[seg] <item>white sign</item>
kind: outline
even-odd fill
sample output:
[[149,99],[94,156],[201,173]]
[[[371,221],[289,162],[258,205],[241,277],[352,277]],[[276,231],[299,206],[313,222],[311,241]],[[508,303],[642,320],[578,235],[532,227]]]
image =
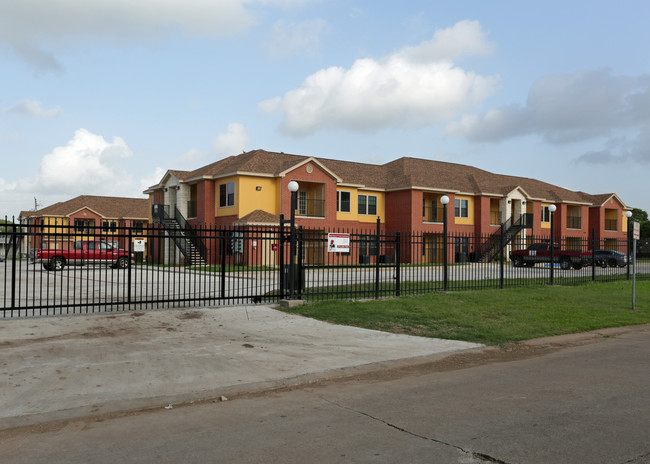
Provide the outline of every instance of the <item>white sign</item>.
[[145,240],[143,239],[134,239],[133,244],[133,251],[136,252],[145,252]]
[[640,223],[638,222],[634,222],[633,225],[633,239],[635,240],[639,240],[640,238]]
[[328,252],[345,253],[350,253],[350,234],[336,233],[328,233]]

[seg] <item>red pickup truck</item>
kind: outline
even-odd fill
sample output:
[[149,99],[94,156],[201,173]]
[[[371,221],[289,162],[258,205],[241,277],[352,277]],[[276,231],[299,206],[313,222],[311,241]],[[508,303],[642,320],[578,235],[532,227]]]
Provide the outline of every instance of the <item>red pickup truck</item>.
[[73,248],[67,249],[40,249],[36,250],[35,260],[42,263],[43,268],[47,270],[56,271],[62,270],[67,265],[80,265],[105,263],[121,269],[127,268],[134,257],[129,255],[128,251],[114,247],[104,241],[81,240],[75,242]]
[[[510,253],[510,258],[514,267],[520,267],[524,266],[531,267],[538,263],[550,263],[551,250],[548,242],[536,243],[530,246],[525,250],[515,250]],[[555,242],[553,250],[553,261],[560,264],[561,269],[567,270],[572,267],[577,270],[591,263],[592,257],[591,251],[568,250],[560,249],[559,245]]]

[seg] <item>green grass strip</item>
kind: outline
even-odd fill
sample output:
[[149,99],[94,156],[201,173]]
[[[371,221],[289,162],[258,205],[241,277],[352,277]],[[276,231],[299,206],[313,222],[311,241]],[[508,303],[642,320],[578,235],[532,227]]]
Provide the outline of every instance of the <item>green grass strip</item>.
[[604,283],[590,283],[580,286],[554,286],[524,287],[441,293],[378,300],[360,301],[328,300],[283,310],[333,323],[403,334],[468,341],[492,345],[504,345],[518,341],[548,336],[582,332],[612,327],[650,323],[650,281],[636,281],[636,311],[632,311],[632,284],[629,280]]

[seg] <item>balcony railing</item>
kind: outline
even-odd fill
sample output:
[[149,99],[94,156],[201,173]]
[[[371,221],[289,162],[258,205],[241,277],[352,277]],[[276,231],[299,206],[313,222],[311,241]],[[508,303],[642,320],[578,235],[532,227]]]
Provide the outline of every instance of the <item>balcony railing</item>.
[[428,206],[423,208],[423,222],[432,222],[443,223],[443,217],[444,207],[434,207]]
[[309,217],[325,217],[325,200],[319,200],[307,198],[299,198],[298,201],[296,213],[298,216]]
[[567,219],[567,228],[570,229],[580,229],[582,228],[581,223],[581,217],[573,216],[568,216]]
[[618,230],[617,225],[617,220],[615,219],[605,219],[605,230],[610,231],[616,231]]

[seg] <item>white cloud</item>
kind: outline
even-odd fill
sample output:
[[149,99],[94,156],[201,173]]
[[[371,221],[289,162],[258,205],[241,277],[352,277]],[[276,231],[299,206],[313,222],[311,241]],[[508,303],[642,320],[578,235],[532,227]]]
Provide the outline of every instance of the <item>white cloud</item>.
[[45,109],[41,107],[41,102],[39,101],[30,100],[26,99],[19,102],[11,107],[7,108],[7,111],[13,113],[22,114],[38,118],[58,118],[62,112],[59,107],[51,109]]
[[85,129],[78,129],[67,145],[54,148],[52,152],[42,158],[38,172],[32,178],[25,178],[9,185],[5,185],[4,189],[30,193],[66,193],[71,195],[86,194],[114,194],[118,192],[131,194],[135,192],[139,186],[135,186],[132,177],[128,175],[124,165],[124,160],[132,156],[130,149],[121,138],[115,136],[112,142],[107,142],[102,136],[93,134]]
[[246,149],[249,140],[247,132],[243,124],[237,123],[230,123],[227,128],[227,132],[222,134],[218,135],[214,141],[213,147],[217,155],[227,155],[238,154]]
[[181,1],[171,0],[21,0],[19,1],[0,1],[0,44],[5,42],[17,57],[41,70],[61,70],[54,53],[77,42],[81,38],[93,38],[121,42],[148,42],[179,32],[190,37],[219,37],[235,34],[245,30],[256,21],[251,8],[254,4],[287,6],[304,2],[299,0],[188,0]]
[[277,97],[261,102],[259,108],[266,112],[280,111],[285,114],[280,130],[292,135],[306,135],[321,129],[334,127],[355,130],[375,130],[387,127],[418,127],[441,122],[453,117],[460,111],[466,111],[481,103],[486,97],[493,93],[499,80],[497,76],[484,77],[455,66],[451,59],[468,54],[487,53],[491,47],[485,40],[480,24],[474,21],[464,21],[452,27],[436,33],[431,41],[424,42],[416,47],[408,47],[380,60],[369,58],[359,59],[348,69],[333,67],[321,70],[307,77],[302,86],[288,92],[282,97]]
[[193,170],[203,164],[214,162],[216,158],[238,154],[246,149],[249,142],[249,138],[245,126],[240,123],[229,123],[226,132],[220,134],[215,137],[212,148],[208,150],[191,149],[177,159],[175,163],[178,168],[189,170]]
[[321,19],[315,19],[297,23],[289,22],[282,20],[278,21],[273,25],[270,36],[265,42],[263,47],[272,55],[278,57],[283,57],[302,54],[306,55],[310,55],[314,54],[320,44],[320,37],[327,26],[327,22]]
[[34,175],[10,182],[0,179],[0,197],[11,206],[0,205],[12,211],[11,215],[33,207],[35,196],[43,207],[58,201],[64,201],[82,194],[96,195],[142,197],[142,191],[151,184],[147,184],[151,179],[137,180],[127,168],[127,162],[133,155],[123,139],[115,136],[111,142],[85,129],[78,129],[66,145],[57,147],[42,158],[38,170]]
[[[447,128],[447,134],[465,137],[470,140],[484,142],[495,142],[519,136],[535,134],[552,143],[568,143],[610,136],[615,129],[637,127],[650,121],[650,76],[613,76],[609,70],[596,70],[565,74],[552,75],[540,79],[532,85],[525,105],[513,104],[494,109],[479,115],[466,115],[458,122],[450,124]],[[597,158],[604,159],[601,153]]]

